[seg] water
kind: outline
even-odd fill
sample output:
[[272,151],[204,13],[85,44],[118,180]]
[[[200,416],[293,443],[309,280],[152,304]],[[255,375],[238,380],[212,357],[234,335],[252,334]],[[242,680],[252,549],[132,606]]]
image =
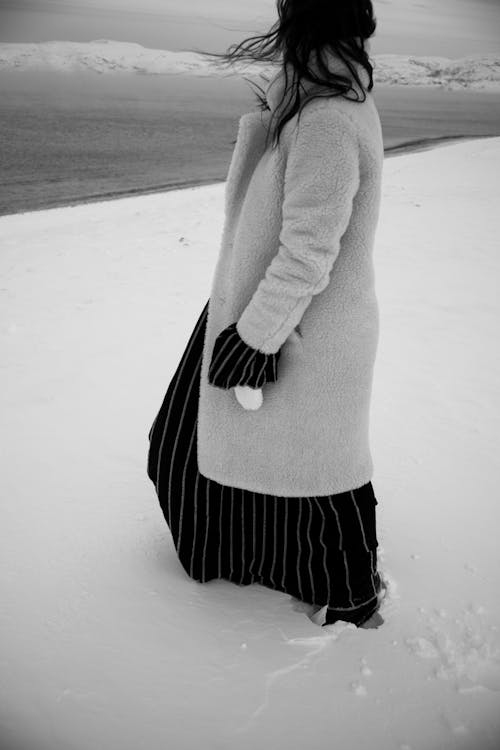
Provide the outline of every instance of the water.
[[[188,75],[146,76],[127,74],[0,72],[0,215],[153,191],[217,182],[226,179],[240,116],[256,107],[256,100],[247,81],[228,77],[213,79]],[[377,86],[373,93],[381,116],[386,154],[397,153],[396,148],[418,148],[443,138],[500,135],[500,94],[477,92],[460,92],[399,86]]]

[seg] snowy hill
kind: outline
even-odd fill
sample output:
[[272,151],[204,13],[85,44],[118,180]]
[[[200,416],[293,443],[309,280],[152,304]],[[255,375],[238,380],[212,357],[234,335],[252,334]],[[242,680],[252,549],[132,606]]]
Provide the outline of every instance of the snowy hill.
[[498,750],[500,734],[500,577],[499,518],[500,355],[497,344],[500,313],[497,208],[500,138],[484,138],[385,160],[382,205],[374,255],[382,329],[375,372],[371,427],[381,572],[390,585],[381,612],[385,622],[378,630],[359,630],[342,622],[322,628],[287,594],[215,580],[203,585],[190,579],[181,566],[146,471],[147,433],[209,292],[223,222],[224,184],[0,217],[2,290],[0,295],[1,523],[0,568],[0,747],[4,750],[156,750],[160,748],[224,750],[329,750]]
[[[22,70],[91,71],[102,74],[124,72],[148,75],[186,73],[199,76],[272,74],[274,67],[246,63],[234,66],[231,70],[219,65],[197,53],[150,49],[135,43],[101,39],[88,42],[55,41],[38,43],[0,43],[0,70]],[[451,89],[472,88],[500,91],[500,53],[493,53],[472,55],[458,59],[450,59],[442,57],[420,57],[391,54],[373,55],[375,83],[436,87],[441,86]]]

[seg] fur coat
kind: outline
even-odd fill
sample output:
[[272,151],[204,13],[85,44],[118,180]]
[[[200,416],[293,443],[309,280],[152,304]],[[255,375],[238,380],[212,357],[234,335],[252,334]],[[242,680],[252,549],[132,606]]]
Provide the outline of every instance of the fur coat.
[[[373,250],[380,205],[383,156],[381,122],[371,92],[363,103],[324,95],[310,83],[306,92],[320,93],[283,127],[279,148],[265,147],[266,128],[271,114],[278,106],[285,86],[282,68],[267,87],[268,112],[255,111],[242,115],[225,188],[225,218],[219,254],[212,282],[202,360],[197,435],[199,473],[221,484],[265,494],[290,497],[329,495],[354,489],[372,480],[373,466],[369,442],[369,418],[373,371],[379,335],[379,318],[373,262]],[[257,410],[244,410],[233,392],[209,384],[207,374],[217,334],[234,322],[244,343],[266,354],[280,351],[278,379],[263,386],[263,405]],[[329,69],[346,73],[341,60],[329,54]],[[365,86],[369,77],[362,66],[354,63]]]

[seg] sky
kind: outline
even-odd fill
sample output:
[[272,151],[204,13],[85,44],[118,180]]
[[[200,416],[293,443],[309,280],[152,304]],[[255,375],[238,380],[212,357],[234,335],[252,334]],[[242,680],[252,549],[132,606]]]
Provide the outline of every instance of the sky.
[[[252,35],[268,31],[277,18],[276,0],[0,0],[0,42],[28,42],[62,40],[87,41],[104,38],[138,43],[146,47],[175,50],[192,49],[222,52],[230,45]],[[459,57],[469,54],[500,51],[500,0],[373,0],[378,27],[370,47],[371,54],[386,53]]]

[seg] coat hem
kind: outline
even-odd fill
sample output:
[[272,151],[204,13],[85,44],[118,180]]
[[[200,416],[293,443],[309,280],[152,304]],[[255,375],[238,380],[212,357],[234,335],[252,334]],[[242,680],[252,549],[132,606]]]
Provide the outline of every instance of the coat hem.
[[206,479],[217,483],[222,486],[230,487],[260,494],[286,498],[295,497],[299,498],[304,497],[328,497],[332,495],[340,494],[361,488],[372,480],[373,474],[373,470],[368,471],[367,474],[356,479],[334,486],[333,489],[323,491],[312,491],[297,493],[296,487],[290,491],[277,490],[276,488],[266,488],[261,485],[257,486],[254,484],[248,487],[248,483],[244,486],[239,482],[232,480],[228,483],[227,479],[220,477],[214,472],[210,472],[210,476],[198,466],[199,473]]

